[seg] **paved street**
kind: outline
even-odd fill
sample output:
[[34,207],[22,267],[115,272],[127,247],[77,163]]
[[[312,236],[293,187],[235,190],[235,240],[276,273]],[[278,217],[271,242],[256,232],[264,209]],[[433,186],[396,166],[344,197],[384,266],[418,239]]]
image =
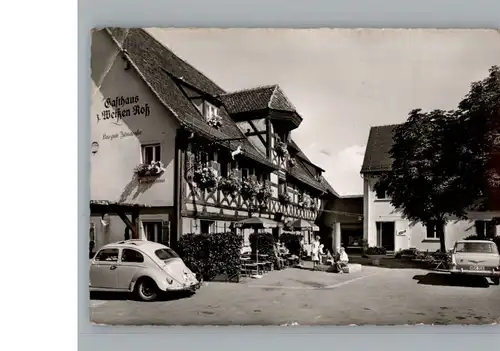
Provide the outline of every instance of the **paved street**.
[[392,325],[399,324],[488,324],[500,321],[500,287],[482,278],[461,281],[444,273],[437,273],[416,269],[394,269],[364,266],[362,272],[351,274],[337,274],[296,269],[270,272],[261,279],[250,280],[243,283],[207,283],[193,296],[148,303],[129,300],[124,295],[93,294],[90,303],[91,322],[102,324],[147,325],[279,325],[296,323],[300,325],[325,324],[347,325],[376,324]]

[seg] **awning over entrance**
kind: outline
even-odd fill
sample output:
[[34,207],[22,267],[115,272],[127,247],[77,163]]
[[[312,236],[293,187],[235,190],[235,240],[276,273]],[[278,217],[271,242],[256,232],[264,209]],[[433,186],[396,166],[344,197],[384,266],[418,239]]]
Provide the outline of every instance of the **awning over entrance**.
[[298,219],[289,224],[289,227],[293,229],[294,230],[308,230],[319,231],[319,227],[316,225],[306,220],[302,219]]
[[257,229],[262,229],[277,228],[282,226],[282,224],[273,220],[265,218],[252,217],[240,221],[235,223],[235,227],[241,229],[246,229],[250,228]]
[[[99,215],[103,216],[107,214],[115,214],[119,216],[121,220],[125,223],[132,233],[132,239],[139,239],[139,214],[141,209],[152,207],[148,205],[139,204],[123,203],[105,200],[90,200],[90,209],[91,215]],[[131,216],[131,220],[126,216],[130,214]]]

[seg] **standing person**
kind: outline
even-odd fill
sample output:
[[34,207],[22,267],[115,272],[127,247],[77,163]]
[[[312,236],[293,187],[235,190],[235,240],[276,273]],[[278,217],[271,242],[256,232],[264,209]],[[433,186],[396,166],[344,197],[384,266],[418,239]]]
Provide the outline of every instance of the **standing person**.
[[317,266],[319,262],[320,248],[320,237],[316,235],[315,239],[312,244],[312,256],[313,266],[313,270],[316,270]]
[[303,236],[300,241],[299,259],[299,262],[298,266],[301,267],[302,267],[302,261],[303,257],[305,254],[305,247],[304,249],[305,243]]

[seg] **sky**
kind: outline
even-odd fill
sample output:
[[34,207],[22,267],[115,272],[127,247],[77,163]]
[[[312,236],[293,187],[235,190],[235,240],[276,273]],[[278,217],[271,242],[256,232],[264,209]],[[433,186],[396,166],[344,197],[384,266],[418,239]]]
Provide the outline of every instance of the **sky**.
[[469,89],[471,82],[483,79],[492,65],[500,65],[500,32],[495,30],[367,29],[206,29],[149,28],[148,32],[177,55],[191,64],[228,92],[271,84],[278,84],[303,118],[301,125],[292,132],[292,137],[310,159],[326,171],[324,176],[340,195],[357,195],[363,192],[362,180],[360,173],[370,126],[403,123],[412,109],[454,109]]

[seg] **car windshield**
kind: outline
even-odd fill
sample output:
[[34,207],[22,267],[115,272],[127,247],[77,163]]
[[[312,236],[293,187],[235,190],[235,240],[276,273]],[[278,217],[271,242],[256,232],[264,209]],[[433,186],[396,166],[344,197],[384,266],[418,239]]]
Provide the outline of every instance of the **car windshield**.
[[155,251],[156,256],[161,260],[167,260],[173,258],[179,258],[179,256],[176,252],[169,248],[163,248]]
[[498,250],[495,244],[493,243],[481,243],[475,242],[467,243],[461,242],[463,243],[457,243],[456,248],[456,252],[471,253],[491,253],[498,254]]

